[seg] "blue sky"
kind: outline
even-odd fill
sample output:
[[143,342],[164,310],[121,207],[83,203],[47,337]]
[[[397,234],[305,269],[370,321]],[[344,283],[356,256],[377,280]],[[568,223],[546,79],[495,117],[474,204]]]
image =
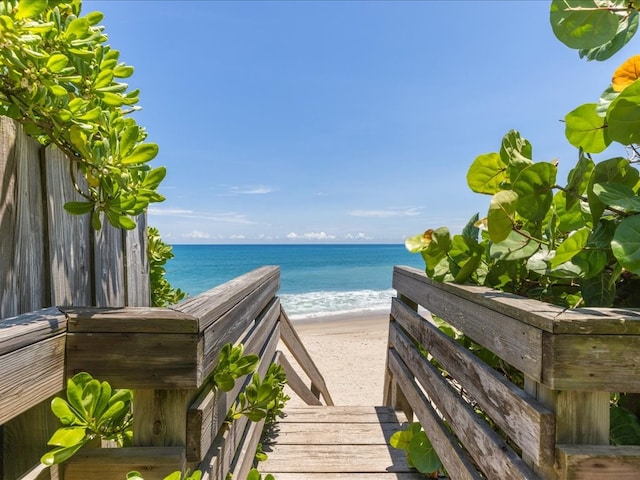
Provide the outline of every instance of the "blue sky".
[[[578,152],[565,141],[562,117],[580,104],[596,101],[618,64],[637,51],[637,39],[606,63],[585,62],[554,38],[548,20],[548,0],[390,1],[221,1],[85,0],[84,11],[102,10],[110,45],[121,51],[121,60],[136,67],[129,86],[141,89],[139,120],[161,151],[154,163],[169,168],[160,190],[167,200],[150,208],[149,221],[169,243],[401,243],[408,236],[445,225],[457,232],[475,212],[485,213],[490,198],[472,193],[466,185],[465,174],[476,155],[499,150],[502,137],[510,129],[517,129],[532,142],[535,161],[559,160],[562,183]],[[606,152],[595,159],[603,160],[619,152]]]

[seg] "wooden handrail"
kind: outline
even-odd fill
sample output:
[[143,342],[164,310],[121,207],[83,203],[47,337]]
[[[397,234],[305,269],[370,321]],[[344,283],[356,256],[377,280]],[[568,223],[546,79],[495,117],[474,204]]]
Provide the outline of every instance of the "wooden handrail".
[[[599,472],[638,472],[640,465],[640,447],[614,447],[609,445],[609,392],[640,392],[640,366],[634,356],[640,346],[640,314],[639,310],[586,308],[570,310],[483,287],[434,282],[419,270],[408,267],[395,267],[392,283],[398,294],[392,302],[385,393],[385,403],[415,414],[421,422],[449,473],[456,478],[477,478],[476,467],[490,478],[587,479],[597,463]],[[517,386],[436,327],[433,314],[524,374],[524,386]],[[522,451],[518,455],[473,411],[479,409]]]

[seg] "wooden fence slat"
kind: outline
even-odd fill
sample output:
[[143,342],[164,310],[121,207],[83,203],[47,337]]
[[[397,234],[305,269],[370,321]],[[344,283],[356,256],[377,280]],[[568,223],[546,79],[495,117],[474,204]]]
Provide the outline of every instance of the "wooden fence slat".
[[462,385],[466,393],[477,402],[485,413],[537,463],[553,463],[555,455],[555,418],[553,413],[525,391],[514,385],[468,350],[443,333],[435,326],[396,299],[392,303],[392,317],[438,361],[446,371]]
[[463,480],[481,480],[481,476],[476,470],[468,455],[458,443],[457,439],[453,435],[444,425],[439,415],[433,408],[431,404],[400,357],[393,349],[389,351],[388,365],[393,374],[395,379],[404,391],[410,404],[445,468],[452,478]]
[[458,438],[488,478],[531,479],[538,478],[523,461],[471,408],[451,387],[436,368],[431,365],[413,344],[412,340],[403,333],[399,328],[392,324],[392,345],[404,363],[412,365],[414,374],[420,384],[424,387],[429,386],[429,397],[446,420]]
[[0,172],[2,180],[0,184],[0,230],[2,234],[0,238],[0,318],[11,317],[19,314],[18,305],[19,296],[17,291],[18,285],[16,284],[14,242],[16,226],[17,192],[17,165],[18,159],[16,149],[17,125],[11,120],[0,116]]
[[444,319],[453,326],[509,363],[534,379],[540,380],[542,369],[542,333],[539,329],[520,322],[510,317],[443,290],[429,282],[417,283],[413,277],[405,275],[406,271],[395,268],[393,279],[394,288],[433,313]]
[[326,405],[331,406],[334,404],[324,379],[322,375],[309,354],[291,323],[284,309],[281,309],[281,316],[282,340],[300,366],[312,382],[312,392],[314,387],[318,389],[325,401]]
[[198,319],[186,314],[165,308],[143,307],[112,308],[84,307],[63,307],[62,310],[68,318],[68,332],[73,333],[138,333],[187,334],[192,333],[196,335],[199,331]]
[[137,228],[124,231],[124,254],[125,282],[126,286],[125,293],[125,305],[132,307],[147,307],[151,305],[150,279],[149,261],[147,251],[147,218],[145,214],[140,214],[134,219]]
[[30,312],[48,305],[47,291],[48,283],[45,275],[48,270],[47,260],[45,256],[45,241],[46,223],[44,215],[42,179],[40,156],[41,147],[36,141],[25,134],[23,129],[19,129],[16,138],[16,149],[20,157],[17,162],[17,178],[16,225],[14,241],[15,249],[15,280],[19,290],[18,313]]
[[95,305],[99,307],[124,307],[126,304],[124,263],[125,257],[123,249],[123,234],[121,230],[112,226],[104,217],[102,224],[102,228],[94,233],[95,237],[94,254]]
[[[60,306],[83,305],[93,305],[93,282],[92,247],[93,241],[91,237],[90,219],[88,215],[71,215],[63,209],[64,204],[71,201],[83,201],[82,197],[76,192],[70,179],[70,161],[58,148],[52,147],[45,150],[44,170],[46,175],[47,211],[48,221],[48,238],[51,304]],[[86,185],[81,175],[76,175],[76,179],[81,188]]]

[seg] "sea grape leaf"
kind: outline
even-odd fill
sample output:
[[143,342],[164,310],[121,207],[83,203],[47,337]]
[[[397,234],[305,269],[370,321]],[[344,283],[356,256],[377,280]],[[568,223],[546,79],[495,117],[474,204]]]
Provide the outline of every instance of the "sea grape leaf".
[[588,202],[592,217],[594,223],[598,222],[604,211],[606,206],[597,196],[593,190],[594,185],[598,183],[619,183],[633,188],[637,184],[639,176],[639,172],[631,165],[627,159],[621,157],[617,157],[606,160],[595,165],[595,167],[590,177],[589,185],[587,191]]
[[524,259],[531,257],[540,247],[539,243],[533,240],[528,237],[528,232],[511,230],[507,238],[501,242],[493,243],[490,247],[490,254],[491,258],[510,261]]
[[640,444],[640,421],[636,415],[623,407],[613,406],[609,409],[610,415],[610,443],[613,445],[636,445]]
[[618,20],[619,22],[617,33],[611,40],[597,47],[589,49],[580,49],[579,54],[580,58],[585,58],[590,61],[593,60],[602,61],[606,60],[612,56],[628,43],[638,30],[638,12],[633,10],[627,12],[625,16]]
[[617,227],[611,243],[611,247],[614,255],[620,264],[627,270],[640,276],[640,215],[634,215],[624,219]]
[[586,246],[590,231],[590,227],[583,227],[573,233],[559,245],[554,256],[550,262],[551,267],[554,268],[570,260]]
[[610,281],[610,276],[603,271],[601,274],[591,278],[585,279],[580,282],[581,291],[584,301],[585,306],[590,307],[608,307],[612,305],[615,298],[615,283]]
[[477,156],[469,168],[466,178],[469,187],[473,192],[491,195],[501,191],[501,185],[507,178],[506,172],[507,166],[502,160],[498,153],[490,153]]
[[443,259],[451,248],[451,237],[447,227],[440,227],[432,232],[431,241],[427,247],[420,252],[424,260],[428,270],[433,270],[438,263]]
[[555,184],[557,169],[556,165],[546,162],[540,162],[531,165],[522,170],[513,184],[513,190],[518,194],[517,207],[518,213],[524,218],[534,222],[542,220],[545,216],[550,207],[553,200],[553,195],[552,188]]
[[590,176],[595,166],[595,164],[592,159],[581,150],[580,149],[579,159],[574,168],[569,172],[568,179],[568,183],[566,187],[567,194],[566,197],[566,209],[569,210],[579,201],[579,197],[584,194],[588,186]]
[[[571,260],[572,263],[579,267],[581,272],[579,277],[587,279],[591,278],[601,273],[606,266],[607,262],[607,254],[604,250],[598,249],[586,249],[577,253]],[[589,241],[587,244],[587,248],[589,248]]]
[[565,117],[565,135],[568,141],[577,148],[580,148],[589,153],[599,153],[606,149],[610,143],[605,125],[605,119],[596,112],[597,104],[593,103],[589,103],[580,106],[567,114]]
[[610,140],[618,142],[624,145],[628,145],[636,143],[640,143],[640,81],[636,81],[625,88],[611,104],[607,112],[607,129]]
[[560,191],[555,194],[553,204],[557,219],[556,229],[560,232],[567,233],[578,229],[585,226],[585,220],[579,203],[573,203],[571,207],[567,208],[568,203],[565,192]]
[[439,458],[425,432],[421,431],[415,434],[411,440],[408,451],[408,455],[412,460],[413,465],[419,472],[429,474],[438,471],[442,466]]
[[618,30],[618,16],[607,9],[600,8],[595,0],[553,0],[550,9],[550,21],[554,33],[561,42],[573,49],[592,49],[613,40]]
[[612,87],[615,92],[620,92],[640,78],[640,55],[635,55],[626,60],[623,64],[618,67],[615,71],[612,78]]
[[510,190],[503,190],[498,192],[492,197],[489,208],[488,217],[488,231],[491,240],[496,243],[503,241],[508,237],[513,228],[517,202],[518,202],[518,194]]
[[515,179],[521,170],[533,164],[532,157],[532,147],[529,141],[521,136],[519,132],[515,130],[510,130],[503,138],[500,151],[500,157],[502,161],[507,167],[507,175],[509,179]]
[[598,183],[593,185],[593,192],[604,205],[628,212],[640,212],[640,197],[635,194],[632,188],[626,185],[618,183]]
[[611,85],[609,85],[600,96],[598,103],[596,107],[596,113],[602,117],[606,117],[608,109],[612,102],[616,99],[620,92],[616,92]]
[[479,229],[476,225],[479,219],[479,213],[476,213],[466,224],[462,231],[462,236],[466,238],[477,242],[479,234]]

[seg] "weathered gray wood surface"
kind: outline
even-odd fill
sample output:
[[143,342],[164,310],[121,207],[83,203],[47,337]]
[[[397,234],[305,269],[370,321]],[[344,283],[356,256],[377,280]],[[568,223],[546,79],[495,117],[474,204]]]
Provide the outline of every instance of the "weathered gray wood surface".
[[[75,190],[69,176],[70,163],[56,148],[45,148],[26,136],[19,125],[6,117],[0,117],[0,320],[49,307],[62,305],[149,306],[148,267],[146,249],[145,218],[141,217],[137,230],[124,234],[107,226],[97,237],[91,230],[89,217],[69,215],[63,208],[64,202],[82,199]],[[0,470],[8,478],[17,478],[24,473],[30,478],[51,478],[50,471],[36,468],[40,457],[48,448],[45,443],[60,423],[50,412],[49,399],[43,397],[45,390],[51,395],[58,393],[64,384],[58,372],[65,360],[58,355],[65,339],[46,338],[45,329],[40,329],[45,336],[29,346],[24,344],[20,351],[11,351],[2,363],[6,369],[18,360],[27,362],[23,374],[1,375],[0,444],[2,450]],[[22,403],[23,414],[10,420],[5,419],[16,412],[15,408],[5,408],[8,401],[5,388],[27,387],[25,379],[34,380],[28,385],[36,392]],[[100,239],[108,230],[111,239],[104,244]],[[34,371],[41,369],[44,377],[37,380]],[[15,347],[4,341],[4,346],[11,350]],[[33,406],[34,399],[40,399],[43,403]],[[11,342],[23,341],[18,334]],[[128,276],[126,282],[122,274],[126,271]],[[9,331],[0,326],[0,333]],[[58,469],[52,469],[54,478]]]
[[[392,305],[392,315],[396,322],[421,344],[464,389],[466,394],[477,402],[484,412],[530,457],[537,463],[553,463],[555,454],[555,417],[552,411],[545,407],[532,396],[528,395],[525,391],[506,380],[504,376],[487,365],[465,348],[444,334],[436,327],[395,298]],[[392,322],[392,330],[396,326]]]
[[[263,449],[268,455],[267,461],[259,463],[259,469],[265,473],[271,473],[277,478],[341,478],[345,479],[370,478],[397,478],[416,479],[425,477],[408,468],[404,452],[393,448],[388,443],[391,434],[403,427],[406,420],[402,415],[389,408],[379,407],[353,407],[311,406],[305,407],[287,408],[285,417],[279,421],[268,443],[263,443]],[[292,435],[287,435],[286,430],[298,432]]]

